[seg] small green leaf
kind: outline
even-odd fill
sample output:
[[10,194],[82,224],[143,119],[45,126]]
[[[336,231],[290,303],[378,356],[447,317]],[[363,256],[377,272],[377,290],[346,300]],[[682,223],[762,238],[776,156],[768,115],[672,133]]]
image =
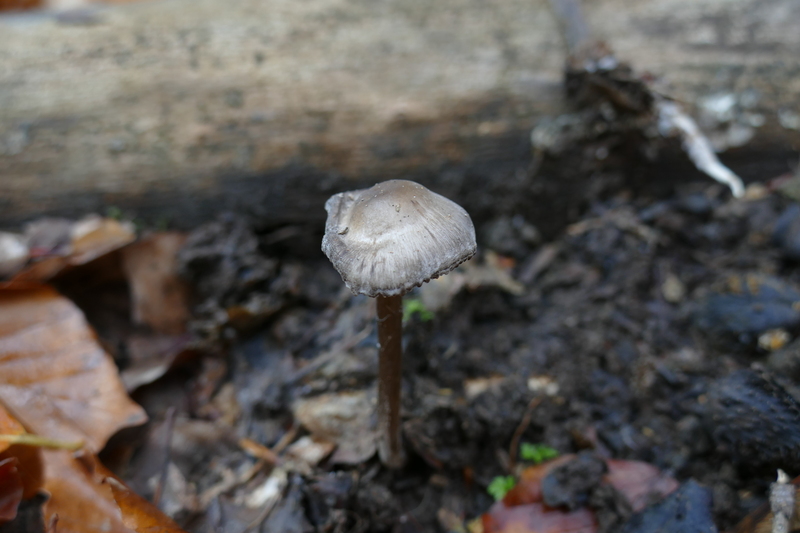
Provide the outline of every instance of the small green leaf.
[[535,444],[523,442],[520,448],[520,455],[523,460],[534,462],[535,464],[539,464],[545,461],[559,457],[559,452],[552,448],[542,444]]
[[123,215],[122,211],[119,207],[111,205],[107,207],[106,212],[106,217],[116,220],[121,220]]
[[430,321],[434,318],[434,314],[426,308],[422,301],[416,298],[408,298],[403,301],[403,322],[408,322],[415,314],[419,316],[420,320],[424,322]]
[[491,481],[487,488],[487,492],[497,501],[503,499],[508,492],[515,486],[516,482],[515,477],[510,475],[508,476],[497,476]]

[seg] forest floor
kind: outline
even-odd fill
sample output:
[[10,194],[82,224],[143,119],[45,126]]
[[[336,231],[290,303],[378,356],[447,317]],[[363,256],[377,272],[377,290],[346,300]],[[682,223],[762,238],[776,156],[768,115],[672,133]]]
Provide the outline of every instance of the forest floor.
[[[476,531],[570,531],[574,529],[510,529],[503,517],[472,521],[488,511],[499,496],[531,465],[556,454],[649,463],[658,471],[647,483],[696,480],[708,497],[695,518],[727,531],[764,501],[779,467],[793,476],[800,472],[798,390],[800,343],[791,341],[800,328],[800,277],[793,261],[800,257],[800,209],[787,192],[788,179],[772,187],[750,186],[744,199],[734,200],[724,187],[706,182],[685,184],[668,198],[637,197],[624,190],[590,204],[583,215],[554,239],[544,243],[524,218],[499,215],[479,226],[479,255],[456,271],[407,295],[404,335],[403,437],[409,461],[398,471],[382,467],[375,453],[375,383],[377,359],[374,300],[351,295],[324,255],[297,258],[281,250],[282,234],[257,235],[243,220],[229,214],[192,232],[179,258],[183,274],[193,283],[196,305],[191,323],[192,349],[172,349],[188,361],[132,393],[150,416],[149,424],[112,441],[103,456],[137,492],[151,499],[157,490],[159,505],[190,531]],[[110,308],[127,315],[126,290],[69,290],[71,281],[61,283],[116,353],[122,371],[138,366]],[[569,493],[567,508],[592,507],[599,529],[612,532],[652,498],[627,506],[595,494],[601,478]]]

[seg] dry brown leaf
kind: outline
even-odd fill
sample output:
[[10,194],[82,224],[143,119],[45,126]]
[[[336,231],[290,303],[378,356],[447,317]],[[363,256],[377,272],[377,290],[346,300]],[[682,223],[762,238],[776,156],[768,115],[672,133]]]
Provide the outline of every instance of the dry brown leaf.
[[190,334],[178,335],[137,334],[129,334],[127,341],[127,348],[129,359],[129,366],[119,374],[126,388],[130,392],[143,385],[151,383],[162,377],[172,368],[181,364],[195,356],[196,352],[191,349],[192,338]]
[[146,422],[145,412],[128,398],[113,362],[98,344],[81,311],[68,300],[50,288],[43,287],[38,289],[0,290],[0,400],[29,431],[44,436],[65,441],[83,441],[91,451],[100,451],[110,436],[122,428]]
[[[525,469],[521,475],[518,483],[506,495],[503,500],[497,503],[481,517],[485,533],[596,533],[597,525],[593,512],[585,508],[570,512],[545,506],[542,502],[541,482],[551,470],[570,461],[575,455],[565,455],[551,461]],[[638,461],[606,460],[608,471],[604,478],[604,482],[608,483],[626,497],[635,511],[641,510],[647,502],[647,496],[654,494],[664,496],[676,489],[678,485],[674,479],[664,474],[654,466]]]
[[23,426],[37,434],[66,441],[79,440],[86,442],[88,450],[77,457],[68,451],[40,450],[24,446],[11,446],[2,454],[19,453],[21,465],[26,459],[23,452],[34,450],[42,455],[44,462],[44,489],[52,495],[44,507],[48,521],[58,515],[58,530],[62,533],[130,533],[134,531],[181,531],[154,507],[144,505],[132,496],[118,504],[110,487],[103,481],[111,475],[91,452],[101,449],[112,434],[123,427],[144,422],[146,418],[142,409],[132,402],[125,393],[113,362],[98,344],[79,309],[50,287],[0,290],[0,402],[8,407],[13,416],[0,409],[0,431],[16,434],[24,432]]
[[175,523],[154,506],[134,493],[101,464],[94,455],[86,453],[76,456],[66,451],[45,451],[46,479],[45,489],[51,493],[51,498],[45,505],[45,513],[48,519],[58,514],[58,533],[130,533],[134,531],[141,533],[180,533],[184,532]]
[[585,508],[575,510],[571,512],[549,509],[539,502],[515,507],[501,507],[492,512],[483,515],[484,533],[597,533],[597,524],[593,512]]
[[15,458],[19,464],[18,468],[23,486],[23,499],[29,499],[37,494],[44,484],[44,465],[40,449],[36,447],[23,445],[13,445],[0,455],[0,460],[4,460],[8,458]]
[[68,266],[68,258],[61,256],[51,256],[32,262],[20,272],[13,277],[10,283],[14,286],[21,283],[41,282],[49,280],[54,277]]
[[526,468],[520,475],[520,479],[512,489],[510,489],[503,499],[503,503],[509,507],[513,507],[531,503],[542,502],[542,497],[541,482],[548,473],[553,469],[566,463],[575,458],[575,454],[567,454],[541,464]]
[[18,460],[15,458],[8,458],[0,461],[0,525],[15,519],[17,514],[17,509],[23,498],[23,486],[21,477],[18,468]]
[[13,277],[12,282],[20,282],[47,281],[73,267],[85,264],[133,242],[136,238],[135,230],[132,224],[93,215],[73,223],[69,228],[69,244],[58,248],[50,255],[44,256],[40,260],[33,262]]
[[[25,433],[25,428],[4,409],[2,405],[0,405],[0,434],[5,435],[19,435]],[[9,442],[0,441],[0,453],[5,452],[10,446]]]
[[45,487],[52,495],[45,507],[46,516],[58,515],[58,532],[63,533],[110,533],[153,532],[177,533],[184,532],[175,523],[154,506],[134,493],[101,464],[94,455],[86,454],[77,457],[62,451],[46,451],[47,483]]
[[135,228],[130,222],[122,222],[114,219],[95,216],[86,217],[74,223],[71,229],[71,241],[72,253],[69,260],[71,265],[77,265],[84,264],[134,241],[136,237]]
[[186,240],[186,234],[173,232],[152,235],[122,250],[123,267],[130,285],[133,306],[132,315],[134,322],[149,325],[155,332],[172,335],[180,334],[185,331],[189,315],[187,302],[188,286],[177,274],[177,254]]
[[173,521],[152,504],[132,491],[126,486],[113,477],[106,477],[105,482],[111,489],[113,496],[121,511],[125,525],[138,533],[185,533],[182,529]]
[[651,496],[656,495],[663,497],[676,490],[679,485],[677,481],[651,464],[639,461],[607,459],[608,471],[604,479],[627,498],[635,512],[641,511],[652,501]]
[[[34,447],[21,445],[10,445],[9,443],[0,441],[0,461],[14,458],[18,461],[17,468],[23,487],[23,498],[27,499],[33,497],[43,485],[43,466],[40,449]],[[20,435],[26,433],[25,428],[0,405],[0,434],[7,435]]]
[[48,520],[56,514],[58,518],[58,533],[130,533],[130,529],[125,526],[119,506],[115,502],[110,488],[102,482],[105,477],[105,472],[98,469],[98,463],[95,458],[88,454],[77,458],[67,451],[43,451],[46,468],[46,478],[45,489],[52,495],[45,505],[45,514]]
[[348,392],[324,394],[315,397],[298,399],[292,406],[294,417],[314,436],[321,440],[337,444],[338,448],[331,459],[333,463],[359,464],[369,459],[376,452],[376,441],[375,430],[372,420],[374,408],[370,394],[365,391],[348,391]]
[[33,9],[42,7],[44,3],[43,0],[0,0],[0,11],[9,11]]

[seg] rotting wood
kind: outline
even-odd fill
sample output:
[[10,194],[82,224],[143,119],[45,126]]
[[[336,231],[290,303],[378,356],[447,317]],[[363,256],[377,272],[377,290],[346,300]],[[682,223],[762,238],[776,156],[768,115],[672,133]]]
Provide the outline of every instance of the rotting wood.
[[[546,2],[509,1],[497,5],[463,0],[375,2],[329,0],[260,2],[256,0],[162,0],[104,8],[57,18],[47,12],[0,17],[0,225],[8,225],[46,213],[75,214],[116,205],[151,220],[169,218],[180,226],[192,225],[225,208],[252,213],[268,224],[323,221],[323,202],[332,192],[379,179],[410,176],[477,210],[515,204],[529,157],[527,136],[539,116],[564,111],[560,87],[564,49]],[[622,60],[667,79],[670,93],[686,103],[720,92],[755,95],[754,110],[766,119],[752,143],[752,151],[764,146],[784,157],[797,141],[797,132],[781,125],[777,113],[800,109],[800,87],[797,82],[800,35],[792,27],[800,17],[800,4],[792,0],[601,0],[585,3],[588,22],[597,36],[607,39]],[[745,147],[738,154],[751,165],[755,156]],[[543,189],[559,191],[558,184]]]

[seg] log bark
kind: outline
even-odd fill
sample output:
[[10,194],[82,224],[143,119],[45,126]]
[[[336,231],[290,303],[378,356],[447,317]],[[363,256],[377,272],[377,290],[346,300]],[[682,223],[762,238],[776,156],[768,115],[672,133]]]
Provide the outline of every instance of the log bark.
[[[540,116],[564,111],[561,87],[564,47],[547,2],[455,0],[420,1],[296,0],[158,0],[62,15],[44,12],[0,17],[0,227],[45,214],[73,215],[113,205],[150,220],[168,218],[177,226],[191,226],[226,208],[252,213],[268,224],[324,220],[323,199],[341,189],[395,176],[415,178],[479,211],[513,205],[530,155],[528,134]],[[749,149],[783,157],[797,147],[797,132],[791,129],[792,112],[800,109],[800,34],[796,30],[800,4],[794,0],[596,0],[584,3],[589,26],[616,50],[618,57],[664,78],[672,95],[690,104],[715,93],[748,94],[750,110],[765,119]],[[741,158],[752,164],[750,151]]]

